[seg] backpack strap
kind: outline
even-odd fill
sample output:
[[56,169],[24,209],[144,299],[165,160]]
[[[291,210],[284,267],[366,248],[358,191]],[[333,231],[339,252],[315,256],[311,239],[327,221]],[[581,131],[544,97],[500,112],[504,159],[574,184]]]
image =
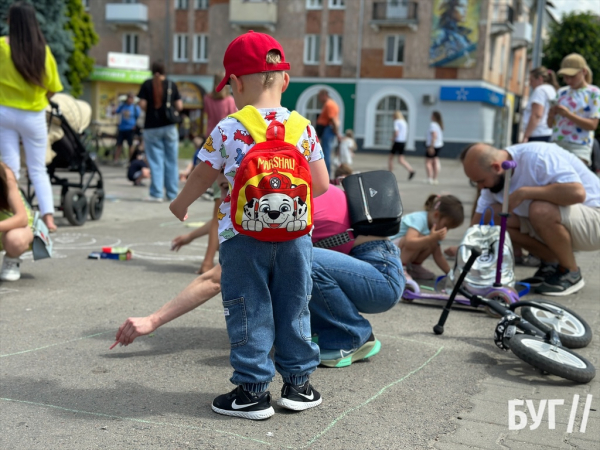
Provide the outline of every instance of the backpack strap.
[[[250,134],[256,143],[266,142],[266,137],[267,125],[264,118],[256,108],[248,104],[241,110],[229,116],[238,120],[246,129]],[[311,122],[295,111],[292,111],[285,125],[286,132],[285,135],[285,142],[289,143],[294,146],[296,146],[306,128]]]

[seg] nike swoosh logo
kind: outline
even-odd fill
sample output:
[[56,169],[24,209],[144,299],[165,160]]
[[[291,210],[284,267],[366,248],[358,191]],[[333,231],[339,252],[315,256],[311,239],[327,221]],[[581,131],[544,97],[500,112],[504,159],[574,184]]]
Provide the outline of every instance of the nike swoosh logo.
[[341,356],[344,357],[349,355],[353,353],[353,351],[348,351],[340,350]]
[[235,399],[231,406],[234,410],[236,410],[245,408],[258,404],[258,402],[242,405],[238,405],[237,403],[237,399]]
[[313,400],[314,398],[314,392],[311,391],[311,395],[309,396],[301,393],[297,393],[308,400]]

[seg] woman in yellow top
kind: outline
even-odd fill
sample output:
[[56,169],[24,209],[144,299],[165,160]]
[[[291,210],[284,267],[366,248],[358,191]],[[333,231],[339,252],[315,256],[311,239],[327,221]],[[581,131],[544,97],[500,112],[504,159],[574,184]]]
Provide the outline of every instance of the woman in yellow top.
[[35,16],[35,9],[29,3],[17,2],[11,6],[8,17],[9,29],[9,36],[0,38],[0,154],[4,163],[10,168],[18,181],[20,169],[19,137],[25,150],[28,173],[38,198],[40,212],[50,232],[56,230],[53,216],[54,208],[51,184],[45,164],[45,159],[48,136],[45,109],[48,104],[48,99],[56,92],[62,91],[63,87],[60,81],[55,60],[45,40]]
[[34,237],[32,230],[33,216],[31,209],[20,192],[14,175],[8,167],[0,162],[0,250],[6,251],[0,271],[0,281],[17,281],[20,277],[20,256],[31,247]]

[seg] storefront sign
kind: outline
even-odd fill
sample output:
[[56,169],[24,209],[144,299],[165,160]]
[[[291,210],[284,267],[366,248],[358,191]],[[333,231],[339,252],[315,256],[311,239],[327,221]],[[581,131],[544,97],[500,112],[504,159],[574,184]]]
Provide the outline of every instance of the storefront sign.
[[123,53],[112,52],[108,52],[108,67],[113,68],[127,69],[138,70],[148,70],[149,68],[150,60],[148,55],[131,54]]
[[101,67],[94,67],[89,79],[93,81],[102,81],[126,83],[142,84],[147,79],[152,77],[151,71],[145,70],[132,70]]
[[491,104],[495,106],[502,107],[504,104],[504,95],[487,88],[481,87],[459,86],[446,87],[442,86],[440,92],[440,100],[443,101],[480,102]]

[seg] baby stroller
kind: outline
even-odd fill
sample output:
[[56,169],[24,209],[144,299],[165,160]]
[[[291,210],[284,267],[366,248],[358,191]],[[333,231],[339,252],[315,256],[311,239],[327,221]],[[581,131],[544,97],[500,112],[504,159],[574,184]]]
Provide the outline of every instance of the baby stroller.
[[[72,225],[81,226],[86,222],[88,214],[92,220],[98,220],[102,215],[105,196],[103,188],[103,180],[102,175],[96,163],[88,151],[88,144],[84,131],[89,125],[91,118],[91,107],[85,102],[77,100],[66,94],[57,94],[53,97],[47,112],[49,127],[49,137],[50,155],[47,159],[47,168],[52,186],[61,186],[60,204],[57,209],[63,211],[64,216]],[[27,197],[30,203],[35,195],[32,191],[32,185],[28,178],[27,191]],[[87,200],[86,193],[89,188],[94,191]],[[67,173],[76,173],[76,176],[68,176]]]

